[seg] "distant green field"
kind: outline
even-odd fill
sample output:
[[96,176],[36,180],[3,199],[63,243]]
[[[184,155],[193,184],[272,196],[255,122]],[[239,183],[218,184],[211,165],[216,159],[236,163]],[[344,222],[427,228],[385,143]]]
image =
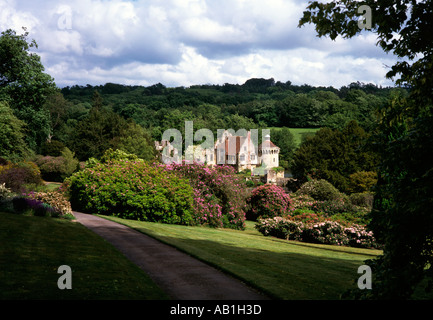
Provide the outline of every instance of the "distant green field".
[[[292,133],[294,136],[296,145],[298,146],[301,144],[303,137],[311,134],[315,134],[320,128],[289,128]],[[281,128],[275,127],[271,127],[267,129],[279,129]]]

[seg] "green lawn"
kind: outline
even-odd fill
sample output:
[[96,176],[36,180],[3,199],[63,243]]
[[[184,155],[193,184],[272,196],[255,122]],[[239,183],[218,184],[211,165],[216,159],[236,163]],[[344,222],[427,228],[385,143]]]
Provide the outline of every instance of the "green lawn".
[[282,299],[339,299],[341,294],[350,288],[356,288],[357,270],[364,260],[370,259],[381,252],[377,250],[359,249],[343,247],[309,244],[265,237],[255,230],[253,222],[248,222],[246,231],[240,231],[225,229],[213,229],[205,227],[193,227],[134,221],[110,217],[104,217],[129,226],[169,244],[218,268],[241,279],[275,298]]
[[[304,136],[316,133],[319,129],[320,128],[289,128],[291,132],[294,136],[295,142],[298,147],[301,143]],[[278,129],[278,127],[271,127],[273,128],[268,128],[271,129]]]
[[[128,260],[107,242],[80,224],[69,220],[44,217],[26,216],[0,212],[0,300],[29,299],[109,299],[167,299],[166,295],[156,286],[144,272]],[[57,281],[62,274],[57,274],[58,266],[67,265],[72,268],[72,290],[60,290],[57,285]]]

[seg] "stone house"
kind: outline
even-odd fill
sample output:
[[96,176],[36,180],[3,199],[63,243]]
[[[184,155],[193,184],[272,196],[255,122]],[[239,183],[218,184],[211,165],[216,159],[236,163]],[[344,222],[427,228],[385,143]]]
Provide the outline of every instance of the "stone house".
[[[202,163],[212,166],[225,164],[234,166],[237,171],[251,170],[254,175],[267,175],[268,171],[273,168],[279,167],[279,156],[280,148],[271,141],[269,135],[265,136],[263,141],[260,145],[256,146],[252,139],[250,130],[245,136],[235,136],[226,130],[216,141],[213,148],[204,149],[199,146],[190,146],[184,153],[188,153],[189,159],[194,159],[195,162]],[[160,152],[163,162],[167,158],[175,161],[180,159],[178,152],[168,141],[155,141],[155,147]],[[272,173],[268,176],[274,176]]]

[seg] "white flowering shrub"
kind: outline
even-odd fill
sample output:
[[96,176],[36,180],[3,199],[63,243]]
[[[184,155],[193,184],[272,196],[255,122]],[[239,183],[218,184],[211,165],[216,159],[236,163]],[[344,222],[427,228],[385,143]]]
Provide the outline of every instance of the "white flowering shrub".
[[346,246],[365,248],[379,248],[380,246],[376,241],[371,231],[367,231],[365,227],[360,225],[355,225],[348,227],[343,227],[340,223],[333,221],[324,221],[316,223],[304,223],[301,221],[293,221],[289,219],[280,217],[275,217],[266,219],[259,219],[256,224],[256,229],[266,236],[273,236],[279,238],[290,240],[295,240],[312,243]]
[[12,193],[10,189],[6,187],[5,183],[1,183],[3,184],[0,184],[0,200],[6,199],[4,200],[6,200],[12,196]]

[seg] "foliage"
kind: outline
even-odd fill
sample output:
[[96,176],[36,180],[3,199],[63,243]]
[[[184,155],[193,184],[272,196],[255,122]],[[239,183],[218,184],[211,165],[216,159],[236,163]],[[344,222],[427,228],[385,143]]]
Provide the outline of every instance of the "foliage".
[[12,193],[10,189],[6,187],[6,185],[7,184],[4,183],[0,184],[0,199],[5,199],[9,198]]
[[345,234],[344,229],[339,223],[331,221],[327,221],[316,224],[307,224],[303,229],[302,237],[303,241],[307,242],[316,243],[338,245],[347,245],[348,243]]
[[85,117],[77,122],[67,144],[76,153],[78,160],[85,161],[91,157],[100,158],[107,149],[121,149],[129,153],[135,154],[140,157],[146,160],[155,160],[155,149],[151,141],[150,134],[144,129],[138,125],[133,121],[128,121],[119,115],[112,111],[109,107],[103,106],[99,94],[95,91],[93,106]]
[[27,149],[24,133],[25,123],[17,118],[14,114],[8,103],[0,101],[0,155],[5,158],[9,160],[17,161],[22,159],[29,155]]
[[236,174],[233,167],[224,165],[211,168],[203,164],[194,163],[190,164],[184,162],[180,164],[173,163],[167,166],[163,166],[166,171],[173,172],[180,177],[187,178],[194,189],[194,219],[196,224],[206,224],[213,227],[222,227],[238,229],[244,229],[246,201],[245,184],[242,178]]
[[369,149],[368,142],[369,136],[355,121],[351,121],[343,130],[324,128],[320,129],[314,136],[306,139],[295,153],[292,169],[294,177],[305,181],[308,177],[312,175],[317,179],[324,179],[328,181],[338,189],[343,192],[348,192],[350,182],[349,177],[353,173],[361,171],[374,171],[377,166],[378,161],[378,157],[376,153]]
[[54,140],[50,140],[52,141],[47,141],[42,144],[41,149],[41,155],[56,157],[61,156],[62,151],[64,150],[66,146],[63,142]]
[[44,208],[49,212],[51,216],[64,216],[70,214],[72,214],[72,210],[70,202],[68,201],[63,193],[58,191],[54,191],[50,192],[31,192],[24,196],[28,199],[33,200],[41,203],[45,205]]
[[250,196],[247,200],[248,207],[247,218],[250,220],[257,220],[259,217],[266,218],[278,216],[285,216],[289,214],[293,209],[292,205],[292,201],[290,197],[281,187],[271,184],[265,184],[254,189]]
[[356,206],[368,208],[369,212],[372,208],[374,199],[374,194],[368,192],[364,192],[362,193],[352,193],[349,197],[350,202],[354,205]]
[[153,166],[141,161],[120,160],[97,164],[91,168],[86,168],[73,174],[65,183],[73,209],[81,211],[121,217],[146,221],[153,221],[176,224],[193,224],[192,208],[193,200],[193,190],[186,180],[182,179],[158,166]]
[[296,194],[301,195],[305,195],[311,197],[312,199],[320,201],[335,200],[343,197],[342,193],[341,193],[329,182],[323,179],[318,180],[314,179],[303,183],[300,188],[296,192]]
[[291,166],[296,148],[295,138],[289,128],[283,127],[284,128],[274,129],[276,128],[271,129],[270,134],[272,142],[277,145],[280,149],[279,158],[279,162],[282,164],[286,164],[282,166],[287,169]]
[[[397,77],[396,83],[410,89],[409,95],[401,94],[392,97],[387,104],[378,110],[381,117],[378,130],[374,138],[377,151],[381,156],[370,227],[378,238],[384,243],[384,255],[374,260],[365,261],[372,267],[374,285],[372,290],[352,292],[353,297],[368,299],[407,299],[411,297],[416,286],[424,279],[428,280],[428,291],[433,287],[433,263],[432,254],[433,246],[432,183],[432,159],[433,151],[431,141],[433,122],[432,110],[433,100],[432,91],[433,77],[431,77],[433,65],[432,37],[433,3],[429,1],[412,2],[404,1],[396,1],[392,3],[367,0],[362,3],[372,8],[372,30],[377,36],[377,44],[386,52],[392,52],[399,58],[387,74],[388,78]],[[350,39],[361,31],[356,22],[356,10],[359,5],[357,1],[344,0],[325,3],[311,2],[299,24],[314,23],[319,36],[330,36],[333,40],[339,35]]]
[[266,236],[273,236],[279,238],[290,240],[296,240],[300,241],[301,239],[303,224],[302,222],[290,220],[282,217],[277,216],[272,218],[259,218],[256,224],[256,229],[260,232]]
[[326,220],[336,221],[345,226],[353,224],[362,224],[364,225],[369,222],[368,214],[371,210],[373,198],[373,194],[353,194],[348,197],[341,193],[329,197],[323,197],[324,201],[316,200],[307,193],[299,192],[299,189],[297,192],[290,194],[293,201],[294,210],[291,216],[291,220],[313,223],[322,222]]
[[34,40],[27,42],[28,31],[21,35],[17,35],[15,31],[9,29],[1,33],[0,40],[0,95],[5,95],[9,101],[10,105],[18,119],[22,121],[26,124],[25,131],[25,139],[31,150],[36,151],[40,146],[42,142],[48,138],[50,131],[50,116],[48,111],[44,107],[46,96],[55,92],[56,88],[53,80],[48,74],[44,73],[44,68],[40,61],[40,57],[34,53],[29,52],[38,46]]
[[292,218],[274,217],[273,218],[259,219],[256,224],[256,229],[263,234],[267,236],[272,236],[288,240],[295,240],[304,242],[325,244],[332,245],[340,245],[362,248],[376,248],[380,247],[373,235],[372,231],[367,231],[364,226],[357,225],[353,225],[349,227],[343,227],[340,223],[333,221],[310,222],[294,221]]
[[0,184],[0,210],[7,211],[11,211],[11,206],[14,195],[10,189],[6,187],[5,183],[1,183],[3,184]]
[[34,162],[26,161],[16,163],[9,163],[8,165],[2,166],[0,164],[0,183],[3,183],[14,192],[18,193],[26,191],[26,185],[34,185],[38,186],[43,184],[41,177],[40,170]]
[[377,172],[371,171],[359,171],[361,172],[356,172],[350,175],[349,177],[350,183],[349,181],[348,191],[352,193],[360,193],[367,192],[371,191],[374,186],[376,185],[377,181]]
[[137,155],[125,152],[125,151],[117,149],[115,150],[111,149],[106,150],[104,154],[102,156],[100,160],[103,164],[104,163],[122,160],[132,161],[136,162],[137,161],[144,161],[137,156]]
[[73,153],[67,148],[64,148],[60,156],[55,157],[51,156],[37,156],[35,162],[39,167],[41,174],[42,178],[47,181],[59,182],[63,182],[65,178],[69,177],[72,173],[76,171],[78,166],[79,161],[75,158]]

